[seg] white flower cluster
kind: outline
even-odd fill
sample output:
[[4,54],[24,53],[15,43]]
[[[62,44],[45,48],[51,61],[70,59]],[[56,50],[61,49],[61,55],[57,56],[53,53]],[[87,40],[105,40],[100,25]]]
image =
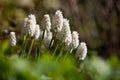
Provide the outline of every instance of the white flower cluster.
[[23,30],[25,34],[30,36],[31,37],[35,36],[35,39],[38,39],[40,35],[40,29],[38,24],[36,24],[36,17],[32,14],[31,14],[27,17],[29,18],[25,18],[23,28]]
[[50,19],[49,14],[45,14],[43,17],[43,18],[41,22],[41,30],[45,30],[50,31],[51,27],[51,23]]
[[84,60],[87,54],[87,47],[85,42],[81,42],[78,48],[76,53],[76,57],[80,58],[78,59],[80,60]]
[[54,15],[52,21],[52,28],[54,32],[58,32],[61,31],[61,30],[63,26],[63,16],[61,11],[59,10],[57,10]]
[[79,36],[77,31],[73,31],[72,34],[72,43],[71,44],[74,49],[76,49],[78,47],[79,43]]
[[74,49],[77,49],[76,55],[78,56],[75,56],[79,58],[79,60],[84,60],[86,56],[87,52],[87,48],[85,43],[83,42],[82,41],[79,46],[79,42],[79,35],[77,31],[74,31],[71,33],[69,22],[70,21],[64,18],[63,17],[62,12],[59,10],[58,9],[53,17],[52,24],[52,28],[54,32],[57,32],[57,34],[56,38],[59,40],[61,40],[61,42],[65,43],[65,44],[67,47],[68,49],[68,47],[72,48],[71,51]]
[[36,21],[35,16],[31,14],[31,15],[28,16],[28,18],[25,18],[25,23],[24,24],[26,25],[23,26],[26,34],[27,34],[31,37],[33,37],[33,36],[35,32]]
[[16,39],[15,32],[10,32],[9,39],[9,40],[11,44],[11,46],[15,46],[16,44]]
[[35,31],[34,36],[35,34],[35,39],[38,39],[40,35],[40,29],[39,25],[36,25],[35,27]]
[[59,40],[63,40],[61,41],[66,44],[68,47],[71,43],[72,39],[71,32],[69,24],[69,21],[67,19],[63,19],[63,26],[60,32],[58,32],[57,37]]
[[[36,25],[36,17],[32,14],[27,16],[29,17],[25,18],[23,28],[24,33],[29,36],[32,37],[34,37],[36,39],[43,38],[44,43],[45,47],[46,45],[49,46],[49,45],[52,40],[53,37],[54,39],[53,34],[56,33],[56,37],[55,38],[61,42],[65,44],[66,47],[72,49],[69,51],[74,50],[76,50],[77,48],[76,56],[79,57],[80,60],[84,60],[85,57],[87,53],[87,48],[85,43],[83,42],[82,41],[79,46],[79,42],[79,35],[77,31],[75,31],[71,32],[70,28],[69,19],[68,21],[65,17],[64,19],[62,12],[59,10],[57,10],[53,16],[52,20],[50,20],[50,18],[49,14],[46,14],[44,15],[42,20],[41,21],[40,27],[37,23]],[[16,45],[16,39],[15,34],[16,33],[12,32],[10,34],[10,39],[11,43],[13,46]],[[54,44],[53,42],[52,44]]]

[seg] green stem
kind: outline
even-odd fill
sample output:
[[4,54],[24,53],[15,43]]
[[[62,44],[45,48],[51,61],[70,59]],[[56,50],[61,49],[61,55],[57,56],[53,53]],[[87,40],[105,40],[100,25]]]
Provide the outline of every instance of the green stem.
[[43,32],[42,38],[40,40],[39,45],[38,56],[39,58],[40,54],[40,50],[44,39],[45,29]]
[[23,57],[27,46],[28,40],[27,35],[24,35],[23,44],[22,43],[23,48],[22,46],[22,51],[20,55],[22,57]]
[[29,50],[27,57],[28,59],[30,56],[30,54],[35,40],[33,37]]
[[63,62],[65,60],[70,52],[70,50],[68,48],[67,52],[64,57]]
[[27,35],[24,35],[23,41],[23,45],[24,45],[27,37]]
[[40,45],[40,49],[42,45],[44,39],[41,39]]
[[[82,62],[82,60],[77,59],[76,64],[76,66],[79,66]],[[75,60],[74,59],[74,61],[75,61]]]
[[42,37],[40,41],[40,45],[39,48],[41,48],[44,38],[45,32],[45,31],[44,29]]
[[36,46],[35,51],[35,60],[38,56],[38,51],[37,53],[38,48]]
[[62,48],[59,54],[56,59],[56,60],[60,59],[58,58],[61,57],[65,47],[65,44],[62,44]]
[[51,40],[49,45],[49,49],[50,49],[53,41],[56,36],[57,32],[53,33],[53,36]]
[[73,59],[71,60],[77,64],[75,65],[78,65],[80,61],[79,58],[76,57],[76,54],[73,54],[73,53],[69,56]]
[[59,46],[59,43],[57,43],[57,44],[52,56],[54,56]]

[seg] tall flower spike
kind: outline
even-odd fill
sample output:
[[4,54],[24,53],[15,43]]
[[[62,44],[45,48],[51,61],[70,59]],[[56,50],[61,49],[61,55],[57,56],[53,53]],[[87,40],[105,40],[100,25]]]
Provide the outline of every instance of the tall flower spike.
[[9,40],[11,44],[11,46],[15,46],[16,44],[16,39],[15,32],[10,32],[9,39]]
[[78,60],[84,60],[87,54],[87,47],[85,42],[81,42],[78,48],[76,53],[76,57],[80,59]]
[[35,32],[36,20],[35,16],[31,14],[30,16],[29,14],[28,18],[25,18],[25,20],[23,28],[25,32],[23,32],[27,34],[31,37],[33,37]]
[[68,46],[69,46],[72,40],[71,32],[69,24],[69,21],[66,19],[64,19],[63,22],[63,26],[61,32],[60,30],[60,35],[59,36],[63,37],[61,39],[63,43],[64,43]]
[[63,15],[61,11],[59,10],[57,10],[54,15],[52,21],[52,28],[54,32],[58,32],[61,31],[63,24]]
[[49,14],[45,14],[43,17],[42,21],[41,22],[41,29],[43,30],[47,29],[45,30],[50,31],[51,27],[51,23],[50,19]]
[[72,48],[75,49],[78,47],[79,43],[79,36],[77,31],[73,31],[72,34]]
[[35,39],[37,40],[39,38],[40,34],[40,29],[39,25],[36,25],[35,30]]

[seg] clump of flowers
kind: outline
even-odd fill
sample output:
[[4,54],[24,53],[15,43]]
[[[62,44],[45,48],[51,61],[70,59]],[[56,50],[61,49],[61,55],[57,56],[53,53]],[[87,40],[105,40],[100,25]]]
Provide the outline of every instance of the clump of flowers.
[[[80,60],[84,60],[87,54],[87,47],[85,42],[81,42],[80,44],[79,37],[79,33],[76,31],[71,31],[69,21],[68,19],[64,18],[62,12],[59,10],[57,10],[53,16],[54,17],[50,18],[49,14],[45,14],[42,19],[40,24],[37,24],[35,15],[31,14],[26,18],[25,18],[23,26],[23,30],[22,30],[24,34],[23,43],[21,51],[20,56],[30,58],[34,56],[32,55],[37,55],[37,57],[40,57],[40,55],[44,55],[43,52],[47,50],[51,52],[51,55],[56,56],[56,59],[65,59],[67,54],[68,55],[72,56],[73,55],[77,56],[75,58]],[[10,42],[12,46],[14,46],[16,45],[16,41],[15,32],[10,32]],[[34,49],[38,50],[36,51],[32,50]],[[37,47],[36,45],[37,42]],[[51,19],[53,20],[50,20]],[[29,43],[31,44],[28,44]],[[70,53],[72,54],[69,54]]]

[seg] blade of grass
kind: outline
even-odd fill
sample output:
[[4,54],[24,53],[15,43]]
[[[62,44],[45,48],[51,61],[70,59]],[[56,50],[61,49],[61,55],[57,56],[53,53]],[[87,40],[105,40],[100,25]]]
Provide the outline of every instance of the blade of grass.
[[65,44],[61,44],[63,45],[60,47],[62,47],[60,52],[56,59],[57,60],[61,57],[65,47]]
[[56,47],[52,55],[53,56],[55,56],[55,54],[60,44],[58,42],[56,46]]
[[56,36],[57,32],[53,33],[53,36],[51,40],[49,45],[49,49],[50,49],[53,41]]
[[31,51],[35,40],[33,37],[29,50],[27,56],[28,59],[30,56]]
[[24,35],[23,44],[22,43],[23,48],[22,46],[22,51],[20,55],[22,57],[23,57],[27,46],[28,40],[27,35]]
[[39,41],[39,47],[38,54],[38,58],[40,55],[40,50],[44,39],[45,31],[44,29],[42,37]]

